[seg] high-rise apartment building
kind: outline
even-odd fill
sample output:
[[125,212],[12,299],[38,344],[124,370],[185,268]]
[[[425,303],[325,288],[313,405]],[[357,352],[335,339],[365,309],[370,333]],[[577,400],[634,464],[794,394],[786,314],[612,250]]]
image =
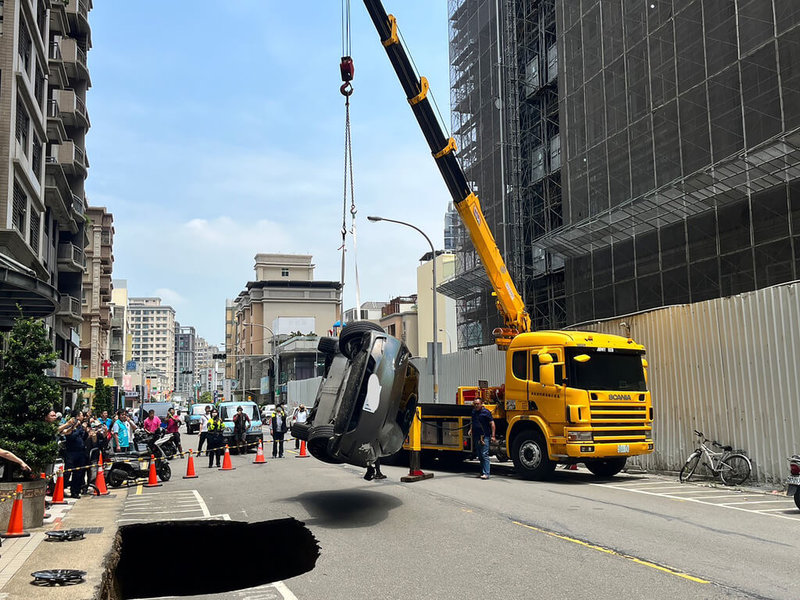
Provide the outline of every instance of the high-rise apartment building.
[[[800,13],[794,0],[500,0],[450,0],[453,127],[463,165],[483,203],[487,218],[536,327],[557,327],[678,303],[694,302],[748,291],[799,278],[800,269],[800,99]],[[459,237],[457,276],[441,288],[458,301],[459,340],[467,346],[490,342],[497,315],[469,240]]]
[[175,381],[174,392],[182,397],[186,399],[192,396],[194,389],[196,366],[196,342],[197,338],[195,328],[191,326],[181,326],[176,321],[175,326],[175,370],[174,375]]
[[175,335],[176,331],[175,310],[170,306],[161,304],[161,297],[130,297],[128,303],[130,334],[132,341],[132,360],[136,361],[138,370],[144,379],[157,380],[158,384],[154,386],[160,395],[175,389]]
[[110,375],[111,358],[110,349],[111,313],[112,290],[113,240],[114,231],[113,216],[103,207],[87,207],[86,211],[89,242],[85,249],[86,267],[83,277],[82,302],[81,350],[82,376],[93,379]]
[[79,330],[81,319],[81,290],[86,240],[84,229],[85,194],[84,186],[88,165],[85,155],[85,136],[90,124],[85,105],[86,92],[90,83],[86,57],[90,44],[89,12],[92,2],[57,2],[50,0],[18,0],[2,3],[0,46],[0,187],[0,267],[5,271],[0,296],[7,300],[0,310],[0,325],[8,327],[20,307],[25,315],[43,317],[52,315],[47,322],[58,358],[52,376],[61,383],[68,403],[80,377]]

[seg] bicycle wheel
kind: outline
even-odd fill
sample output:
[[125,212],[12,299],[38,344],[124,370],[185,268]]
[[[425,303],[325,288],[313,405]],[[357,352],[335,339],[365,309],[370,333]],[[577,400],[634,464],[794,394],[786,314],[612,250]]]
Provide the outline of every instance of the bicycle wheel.
[[720,461],[719,466],[719,472],[721,479],[724,484],[729,486],[742,484],[749,478],[751,471],[751,464],[748,458],[740,454],[733,454]]
[[699,463],[700,459],[700,452],[694,452],[687,460],[685,464],[682,468],[679,475],[679,479],[681,483],[688,481],[695,471]]

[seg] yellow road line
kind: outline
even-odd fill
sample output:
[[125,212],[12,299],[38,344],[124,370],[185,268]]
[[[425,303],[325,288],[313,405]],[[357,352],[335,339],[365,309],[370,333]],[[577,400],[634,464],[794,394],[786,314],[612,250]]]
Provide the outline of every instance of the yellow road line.
[[550,531],[522,523],[517,521],[513,521],[514,524],[566,541],[570,542],[595,550],[623,558],[642,565],[656,569],[669,574],[702,584],[709,584],[709,581],[683,573],[674,569],[660,565],[618,552],[612,549],[590,543]]
[[143,483],[142,485],[141,483],[137,485],[137,489],[136,490],[135,495],[142,495],[143,491]]

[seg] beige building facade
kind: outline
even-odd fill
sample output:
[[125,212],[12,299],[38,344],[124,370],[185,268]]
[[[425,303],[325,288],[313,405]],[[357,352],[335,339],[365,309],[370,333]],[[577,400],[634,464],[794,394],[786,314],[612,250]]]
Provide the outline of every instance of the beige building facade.
[[[329,334],[338,317],[341,299],[341,284],[336,281],[314,281],[314,266],[311,255],[271,254],[256,254],[255,261],[256,280],[249,282],[227,309],[226,350],[231,367],[227,372],[235,372],[235,379],[240,382],[235,393],[240,397],[247,395],[255,399],[275,398],[286,378],[275,358],[280,352],[279,345],[294,334],[323,336]],[[264,378],[269,378],[270,392],[262,392]]]
[[83,322],[81,328],[81,353],[82,375],[92,379],[106,376],[106,366],[110,375],[111,357],[109,345],[110,341],[112,288],[113,246],[114,229],[113,224],[113,216],[103,207],[89,207],[86,211],[89,242],[85,249],[86,261],[86,269],[83,275],[83,285],[81,305]]
[[[426,253],[417,269],[417,285],[418,345],[420,356],[428,357],[428,344],[434,339],[433,322],[433,262],[431,258],[431,253]],[[436,338],[441,347],[440,353],[448,353],[457,351],[456,301],[437,292],[437,334]],[[437,285],[455,276],[455,254],[449,253],[442,253],[436,256]]]
[[391,300],[384,306],[379,324],[388,334],[404,342],[413,356],[419,356],[418,310],[417,295],[403,297],[397,297]]

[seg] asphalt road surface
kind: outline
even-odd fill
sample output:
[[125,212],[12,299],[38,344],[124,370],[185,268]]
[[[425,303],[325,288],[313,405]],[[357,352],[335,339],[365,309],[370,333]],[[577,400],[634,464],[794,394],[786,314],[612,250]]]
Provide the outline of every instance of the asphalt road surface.
[[[197,479],[181,480],[186,461],[172,461],[174,479],[160,488],[132,490],[119,524],[170,519],[227,519],[252,523],[290,517],[304,522],[319,543],[320,555],[312,571],[269,585],[208,598],[369,600],[386,599],[573,599],[799,598],[797,568],[800,513],[788,498],[678,482],[674,477],[623,474],[600,482],[585,470],[559,471],[550,483],[520,481],[508,467],[493,464],[493,477],[485,482],[477,478],[477,465],[467,464],[462,471],[434,471],[434,479],[408,484],[398,482],[407,468],[385,467],[386,481],[363,481],[363,471],[352,466],[324,464],[313,458],[299,459],[290,451],[284,459],[272,460],[266,446],[267,465],[252,465],[253,455],[233,456],[234,472],[206,468],[205,458],[196,460]],[[263,543],[219,549],[220,558],[195,564],[214,566],[215,572],[228,573],[246,556],[255,556],[259,565],[291,564],[291,541],[264,535]],[[177,547],[177,556],[197,549]]]

